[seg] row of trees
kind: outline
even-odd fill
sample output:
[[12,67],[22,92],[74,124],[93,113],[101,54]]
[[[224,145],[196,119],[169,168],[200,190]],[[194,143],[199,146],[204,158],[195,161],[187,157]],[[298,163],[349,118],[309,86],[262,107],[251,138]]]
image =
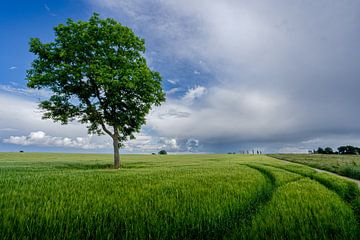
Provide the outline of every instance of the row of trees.
[[356,147],[349,145],[345,146],[341,146],[337,148],[337,151],[335,151],[330,147],[323,148],[319,147],[318,149],[313,151],[313,153],[318,154],[346,154],[359,155],[360,153],[360,148],[358,147]]

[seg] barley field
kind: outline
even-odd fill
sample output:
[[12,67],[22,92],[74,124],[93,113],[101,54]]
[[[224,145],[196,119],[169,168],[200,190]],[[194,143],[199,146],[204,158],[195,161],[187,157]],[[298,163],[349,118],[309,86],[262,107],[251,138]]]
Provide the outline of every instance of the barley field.
[[284,160],[307,165],[313,167],[336,173],[344,176],[360,180],[360,155],[348,155],[330,154],[332,155],[324,154],[273,154],[272,157]]
[[281,161],[265,155],[122,155],[123,167],[120,171],[112,169],[112,155],[100,154],[15,153],[0,153],[0,239],[169,239],[358,239],[360,227],[360,191],[354,183],[323,173],[318,173],[308,167]]

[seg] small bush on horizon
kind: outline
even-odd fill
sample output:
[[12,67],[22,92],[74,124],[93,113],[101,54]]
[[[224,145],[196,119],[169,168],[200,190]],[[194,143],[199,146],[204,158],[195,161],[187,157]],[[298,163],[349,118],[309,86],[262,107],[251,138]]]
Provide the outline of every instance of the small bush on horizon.
[[161,150],[157,153],[160,155],[167,155],[167,151],[165,150]]

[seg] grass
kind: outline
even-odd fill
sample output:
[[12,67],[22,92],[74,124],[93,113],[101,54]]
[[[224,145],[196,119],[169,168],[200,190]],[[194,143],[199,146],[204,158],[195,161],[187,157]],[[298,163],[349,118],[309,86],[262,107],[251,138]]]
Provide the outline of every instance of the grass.
[[313,167],[333,172],[341,175],[360,180],[360,155],[337,155],[315,154],[274,154],[270,156],[280,159],[289,161],[304,164]]
[[257,239],[337,239],[357,239],[356,231],[357,223],[350,207],[345,206],[341,198],[329,190],[313,181],[306,179],[302,179],[279,187],[274,194],[274,198],[260,212],[253,220],[252,235]]
[[284,162],[265,156],[241,155],[127,155],[123,156],[124,168],[119,171],[111,169],[112,155],[88,154],[0,153],[0,239],[73,239],[86,238],[111,239],[298,239],[356,239],[359,233],[360,224],[359,217],[360,201],[358,188],[351,188],[351,183],[327,174],[319,174],[306,167]]

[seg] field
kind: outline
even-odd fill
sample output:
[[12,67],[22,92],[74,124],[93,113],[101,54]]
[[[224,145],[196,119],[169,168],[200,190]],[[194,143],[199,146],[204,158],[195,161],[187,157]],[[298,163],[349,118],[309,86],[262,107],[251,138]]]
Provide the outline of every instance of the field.
[[341,175],[360,180],[360,155],[342,155],[310,154],[275,154],[270,156],[272,156],[276,158],[298,163],[304,164],[309,166],[325,170],[336,173]]
[[358,239],[360,232],[360,192],[355,184],[324,173],[317,173],[308,167],[282,161],[267,156],[253,155],[127,155],[123,156],[123,169],[118,171],[111,168],[112,155],[16,153],[0,153],[0,239],[79,239],[84,238],[115,239]]

